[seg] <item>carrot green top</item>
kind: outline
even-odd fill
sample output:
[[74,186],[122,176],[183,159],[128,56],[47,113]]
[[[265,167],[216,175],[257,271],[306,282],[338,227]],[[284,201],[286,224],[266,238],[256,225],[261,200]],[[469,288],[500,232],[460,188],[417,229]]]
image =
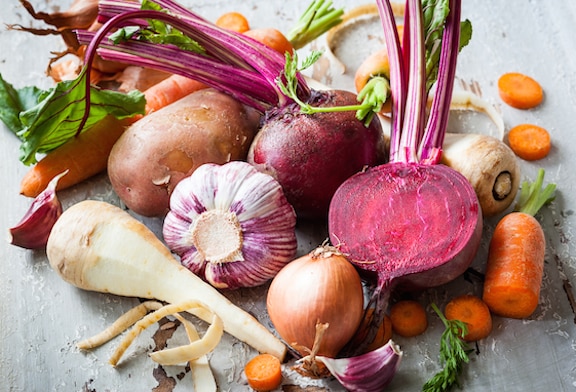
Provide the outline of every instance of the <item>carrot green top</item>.
[[549,184],[544,188],[542,188],[545,171],[541,168],[538,172],[536,180],[534,182],[524,181],[522,184],[519,198],[514,211],[522,212],[534,216],[545,205],[554,200],[555,196],[556,184]]

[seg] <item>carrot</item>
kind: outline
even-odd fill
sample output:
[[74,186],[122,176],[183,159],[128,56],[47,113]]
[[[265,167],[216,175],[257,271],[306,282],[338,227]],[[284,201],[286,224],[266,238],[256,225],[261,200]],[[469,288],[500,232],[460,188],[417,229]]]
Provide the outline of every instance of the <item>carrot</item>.
[[190,78],[176,74],[174,74],[145,90],[144,94],[146,99],[146,114],[150,113],[168,105],[194,92],[207,87],[205,84]]
[[[392,337],[392,323],[389,315],[385,315],[382,322],[379,326],[375,336],[371,343],[368,346],[365,351],[366,352],[372,351],[386,344]],[[371,320],[374,309],[373,308],[369,308],[366,313],[351,343],[351,347],[356,347],[360,346],[367,336],[369,329],[370,320]]]
[[464,322],[467,327],[467,332],[462,338],[468,342],[476,341],[486,337],[492,332],[492,319],[490,310],[484,301],[480,297],[467,294],[454,298],[446,305],[444,313],[447,320],[458,320]]
[[238,12],[233,11],[227,12],[221,15],[215,22],[217,26],[240,33],[244,33],[250,29],[249,23],[246,17],[242,14]]
[[482,298],[493,313],[500,316],[520,319],[528,317],[534,312],[538,304],[543,272],[545,252],[545,237],[541,225],[534,216],[542,206],[553,200],[553,194],[555,190],[555,184],[549,184],[542,190],[544,170],[540,169],[535,183],[524,182],[522,186],[519,200],[516,210],[506,215],[498,222],[491,239],[490,243]]
[[513,152],[519,157],[525,160],[532,161],[541,159],[547,156],[551,149],[551,141],[549,132],[545,128],[532,124],[520,124],[510,129],[508,136],[509,145]]
[[105,170],[107,165],[107,158],[114,144],[129,123],[125,120],[119,120],[112,116],[107,116],[88,130],[48,154],[44,157],[26,173],[21,182],[20,193],[28,197],[36,197],[44,190],[52,178],[66,170],[70,171],[60,179],[57,185],[57,190],[65,189]]
[[512,72],[501,75],[498,81],[498,89],[501,99],[507,104],[518,109],[530,109],[539,105],[543,99],[543,90],[540,84],[531,77],[521,73]]
[[258,355],[253,358],[245,365],[244,372],[250,387],[259,392],[270,391],[279,387],[282,381],[282,372],[280,360],[274,355],[264,353]]
[[251,29],[243,33],[244,34],[262,43],[284,55],[287,52],[293,55],[294,51],[294,48],[292,44],[284,34],[280,31],[274,28],[260,28],[256,29]]
[[390,316],[393,332],[404,337],[412,337],[422,334],[427,328],[428,324],[426,312],[423,306],[419,302],[412,300],[402,300],[392,305],[390,309]]

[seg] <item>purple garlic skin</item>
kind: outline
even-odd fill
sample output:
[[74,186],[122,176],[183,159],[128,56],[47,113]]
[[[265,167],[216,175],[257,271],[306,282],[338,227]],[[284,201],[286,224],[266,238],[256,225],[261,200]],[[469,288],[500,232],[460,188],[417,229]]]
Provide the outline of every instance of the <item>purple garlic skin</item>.
[[296,224],[296,215],[292,206],[288,203],[280,185],[272,176],[259,172],[251,165],[243,161],[234,161],[221,165],[208,163],[201,166],[176,186],[170,199],[170,210],[164,221],[163,236],[168,247],[180,257],[182,264],[216,288],[227,289],[258,286],[273,278],[280,269],[295,257],[297,248],[295,228]]
[[401,361],[403,353],[393,341],[389,340],[387,344],[377,349],[355,357],[337,359],[318,356],[316,359],[324,363],[328,369],[341,384],[350,392],[381,392],[389,385],[397,371]]
[[56,186],[60,178],[68,172],[65,171],[52,179],[44,191],[39,194],[33,201],[26,213],[17,225],[9,229],[10,239],[10,244],[28,249],[45,249],[49,234],[56,221],[62,213],[63,209],[61,204],[56,195]]

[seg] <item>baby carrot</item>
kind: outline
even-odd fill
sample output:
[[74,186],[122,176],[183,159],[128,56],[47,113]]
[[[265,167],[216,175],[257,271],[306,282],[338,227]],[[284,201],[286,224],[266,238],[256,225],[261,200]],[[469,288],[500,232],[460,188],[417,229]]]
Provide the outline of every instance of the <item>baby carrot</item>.
[[426,312],[423,306],[419,302],[412,300],[402,300],[393,304],[390,309],[390,316],[393,332],[404,337],[412,337],[422,334],[427,328],[428,324]]
[[507,104],[518,109],[529,109],[537,106],[543,101],[543,90],[540,84],[531,77],[521,73],[512,72],[501,75],[498,81],[498,89],[501,99]]
[[551,141],[549,132],[545,128],[531,124],[521,124],[509,129],[508,138],[509,146],[517,156],[525,160],[532,161],[541,159],[547,156],[551,148]]
[[219,27],[238,32],[239,33],[243,33],[250,29],[249,23],[246,17],[242,14],[238,12],[232,11],[231,12],[227,12],[218,17],[215,23]]
[[251,359],[245,366],[244,371],[248,383],[253,390],[260,392],[270,391],[279,387],[282,381],[282,372],[280,360],[272,354],[260,354]]
[[536,181],[532,183],[524,182],[522,186],[518,204],[515,211],[504,216],[497,225],[492,236],[490,243],[482,298],[492,312],[500,316],[520,319],[528,317],[534,312],[538,304],[542,279],[545,253],[545,237],[541,226],[534,216],[542,206],[553,200],[553,194],[556,188],[555,184],[549,184],[542,190],[544,170],[540,168]]
[[449,320],[458,320],[464,322],[467,327],[467,332],[462,338],[468,342],[476,341],[486,337],[492,332],[492,319],[490,311],[485,302],[480,298],[476,296],[467,294],[456,297],[449,301],[445,308],[444,315]]
[[57,190],[65,189],[98,174],[106,169],[108,156],[114,144],[123,132],[128,124],[127,120],[119,120],[112,116],[107,116],[88,130],[48,154],[33,166],[22,179],[20,193],[28,197],[35,197],[43,191],[51,180],[58,174],[68,170],[67,174],[58,181]]
[[258,41],[275,50],[283,55],[287,52],[293,55],[294,51],[294,48],[292,44],[284,34],[278,30],[274,28],[257,28],[255,29],[251,29],[243,33],[244,34]]

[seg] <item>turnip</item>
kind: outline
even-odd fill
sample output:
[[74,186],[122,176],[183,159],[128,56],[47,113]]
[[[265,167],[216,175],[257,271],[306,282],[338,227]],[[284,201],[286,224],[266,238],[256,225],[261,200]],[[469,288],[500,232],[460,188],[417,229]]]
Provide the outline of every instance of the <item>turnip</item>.
[[[234,96],[240,102],[255,109],[263,114],[263,123],[258,137],[247,160],[260,170],[270,173],[278,180],[299,217],[326,218],[330,199],[337,187],[347,178],[365,167],[383,163],[386,157],[384,136],[377,116],[358,119],[355,114],[359,107],[355,94],[341,90],[315,91],[310,88],[300,71],[318,58],[319,54],[315,52],[300,65],[296,55],[283,55],[245,35],[220,28],[170,0],[157,0],[157,4],[162,10],[139,10],[138,3],[116,1],[102,8],[101,18],[108,20],[94,36],[84,32],[80,37],[82,41],[91,39],[100,40],[112,29],[132,23],[139,25],[135,30],[121,29],[114,37],[124,37],[115,43],[103,39],[97,52],[105,59],[156,68],[187,76]],[[162,23],[178,30],[186,40],[185,48],[164,44],[154,44],[146,41],[151,29]]]
[[[443,284],[459,276],[471,263],[479,246],[482,230],[482,213],[474,189],[463,175],[440,162],[456,67],[456,59],[460,46],[460,0],[447,0],[448,9],[445,20],[431,17],[445,8],[429,9],[425,15],[422,8],[433,5],[416,0],[407,0],[407,14],[409,18],[405,24],[402,50],[391,7],[388,1],[378,0],[390,61],[392,100],[392,122],[390,148],[390,162],[356,174],[342,184],[333,197],[329,212],[329,238],[359,267],[377,274],[377,285],[372,295],[370,306],[375,306],[374,320],[381,321],[391,290],[399,285],[409,288],[424,288]],[[441,47],[437,72],[437,83],[428,117],[426,117],[426,103],[431,86],[427,82],[434,67],[426,67],[426,51],[437,45]]]
[[[48,240],[46,251],[51,267],[66,281],[82,289],[132,297],[155,299],[170,303],[181,303],[188,300],[195,300],[206,305],[213,312],[222,319],[225,331],[258,350],[283,358],[286,352],[286,346],[251,315],[234,305],[214,288],[184,267],[178,262],[167,247],[143,224],[121,209],[106,202],[88,200],[80,202],[65,210],[53,227]],[[194,313],[209,323],[212,318],[210,312],[203,311]]]

